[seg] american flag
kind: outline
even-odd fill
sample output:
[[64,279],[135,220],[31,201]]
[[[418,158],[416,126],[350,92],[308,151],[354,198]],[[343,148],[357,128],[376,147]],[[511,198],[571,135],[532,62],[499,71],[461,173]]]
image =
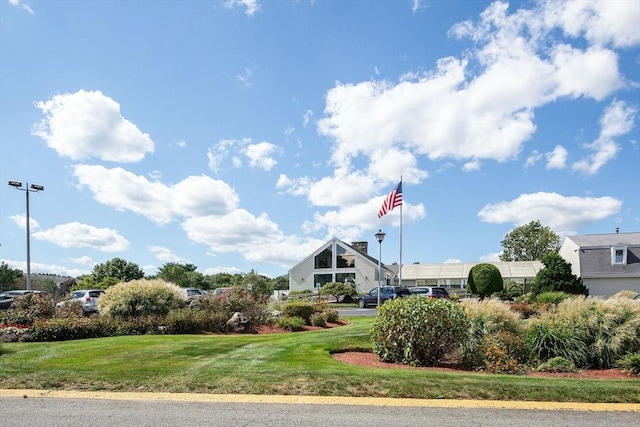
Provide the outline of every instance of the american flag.
[[384,201],[378,213],[378,218],[380,218],[393,209],[398,206],[401,206],[403,202],[402,189],[402,181],[400,181],[398,185],[394,188]]

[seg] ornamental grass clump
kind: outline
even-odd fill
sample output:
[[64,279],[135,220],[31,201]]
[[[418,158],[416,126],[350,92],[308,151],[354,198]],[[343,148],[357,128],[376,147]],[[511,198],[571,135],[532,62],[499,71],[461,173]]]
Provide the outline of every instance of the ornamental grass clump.
[[152,280],[141,279],[120,283],[108,288],[98,301],[98,309],[101,315],[116,318],[132,318],[150,315],[166,315],[170,310],[185,307],[185,296],[177,285],[161,280],[156,279]]
[[560,356],[572,361],[579,368],[610,368],[626,354],[640,351],[640,302],[626,298],[611,298],[606,300],[595,297],[576,296],[560,302],[554,309],[544,313],[537,319],[533,319],[527,332],[527,340],[532,356],[543,362],[553,357]]
[[[461,304],[465,312],[469,326],[466,339],[462,344],[462,363],[470,369],[486,369],[488,363],[493,364],[491,352],[487,351],[489,346],[496,349],[496,343],[502,343],[507,336],[520,337],[523,332],[523,324],[519,314],[512,310],[508,303],[504,302],[497,298],[490,298],[482,300],[463,300]],[[512,354],[504,356],[509,358],[514,357],[519,363],[523,363],[519,349]]]
[[465,338],[468,325],[464,310],[460,305],[445,299],[432,299],[415,296],[390,300],[379,308],[378,315],[371,328],[371,333],[374,344],[374,352],[382,361],[417,366],[437,366],[449,352],[458,347]]

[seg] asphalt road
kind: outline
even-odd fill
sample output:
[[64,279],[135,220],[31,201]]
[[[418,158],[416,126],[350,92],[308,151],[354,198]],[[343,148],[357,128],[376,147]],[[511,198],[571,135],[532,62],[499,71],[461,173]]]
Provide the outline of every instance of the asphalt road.
[[610,426],[623,427],[640,425],[640,405],[572,405],[561,407],[550,406],[546,409],[524,409],[528,407],[547,408],[543,403],[530,402],[525,405],[513,402],[505,408],[501,402],[461,401],[459,407],[452,401],[429,401],[402,399],[320,398],[288,396],[235,396],[114,393],[57,393],[59,397],[52,397],[56,393],[32,391],[25,392],[24,397],[18,393],[5,390],[0,395],[0,426],[5,427],[69,427],[90,425],[94,427],[133,426],[173,427],[178,426],[222,426],[227,427],[244,426],[287,427],[338,427],[475,426],[499,427],[508,426],[522,426],[551,427],[566,426],[595,427]]

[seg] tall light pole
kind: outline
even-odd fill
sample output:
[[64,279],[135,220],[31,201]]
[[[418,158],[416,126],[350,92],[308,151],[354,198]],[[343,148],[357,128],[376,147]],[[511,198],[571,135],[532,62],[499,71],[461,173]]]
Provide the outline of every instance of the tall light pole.
[[379,248],[378,271],[378,283],[377,302],[377,306],[380,307],[380,303],[381,281],[381,248],[382,242],[386,234],[386,233],[382,232],[382,230],[379,230],[375,235],[376,238],[379,243]]
[[19,190],[25,191],[26,195],[26,224],[27,246],[27,273],[26,278],[27,286],[27,290],[31,290],[30,258],[30,225],[29,202],[29,193],[34,192],[43,191],[44,187],[41,185],[33,184],[32,183],[30,187],[28,183],[23,188],[22,182],[16,181],[9,181],[8,184],[14,187]]

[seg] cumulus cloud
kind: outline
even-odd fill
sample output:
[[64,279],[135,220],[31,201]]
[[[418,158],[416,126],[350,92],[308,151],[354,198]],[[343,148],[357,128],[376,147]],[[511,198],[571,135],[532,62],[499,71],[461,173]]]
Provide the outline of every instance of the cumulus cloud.
[[74,169],[74,174],[78,181],[79,186],[88,188],[94,195],[95,200],[105,205],[110,206],[119,211],[129,211],[139,214],[160,225],[165,224],[176,218],[212,215],[224,215],[235,209],[239,201],[239,197],[229,185],[222,181],[213,179],[204,175],[188,177],[178,183],[171,185],[150,181],[146,178],[120,168],[109,169],[99,165],[77,165]]
[[128,250],[129,246],[129,242],[115,230],[106,228],[99,228],[89,225],[75,222],[65,224],[61,224],[49,229],[37,232],[32,234],[34,238],[52,243],[65,248],[90,248],[104,252],[124,252]]
[[96,158],[107,161],[122,162],[134,162],[142,160],[145,155],[154,151],[154,144],[149,135],[140,131],[136,126],[121,115],[119,104],[99,91],[87,91],[81,90],[72,94],[59,94],[47,101],[36,102],[35,106],[43,112],[45,118],[33,127],[32,134],[43,138],[48,146],[61,155],[78,161],[90,158]]
[[[26,214],[16,214],[18,215],[14,215],[10,216],[10,217],[19,228],[27,230],[26,229]],[[37,230],[39,227],[39,223],[31,216],[30,215],[29,222],[30,231]]]
[[156,256],[157,259],[165,263],[185,263],[186,259],[175,254],[168,248],[161,246],[148,246],[147,249]]
[[249,159],[249,163],[251,167],[268,171],[272,169],[278,162],[271,156],[277,151],[277,147],[273,144],[264,141],[257,144],[248,144],[242,151]]
[[598,172],[600,168],[614,158],[615,158],[620,149],[619,145],[616,143],[615,138],[626,134],[632,130],[636,116],[637,110],[629,106],[623,101],[613,101],[606,109],[600,121],[601,127],[599,138],[585,147],[595,153],[573,164],[573,169],[584,174],[592,175]]
[[213,147],[209,148],[207,155],[209,168],[213,171],[217,173],[228,163],[235,168],[241,167],[242,161],[239,156],[245,156],[248,160],[250,167],[267,171],[271,170],[277,163],[273,156],[279,152],[279,148],[274,144],[264,141],[254,144],[251,138],[244,138],[242,139],[227,139],[221,140]]
[[260,5],[258,0],[224,0],[224,6],[230,9],[237,8],[244,8],[244,13],[248,16],[253,16],[256,12],[260,10]]
[[[630,18],[639,14],[632,2],[618,2],[610,9],[599,2],[560,2],[549,0],[526,9],[510,12],[508,2],[493,2],[476,21],[466,21],[452,27],[450,34],[455,37],[470,39],[475,46],[458,57],[441,58],[431,72],[407,72],[396,81],[374,80],[353,83],[338,83],[327,92],[324,115],[317,123],[319,133],[333,140],[331,161],[336,170],[354,172],[355,166],[365,164],[366,173],[375,180],[418,164],[418,158],[460,160],[464,171],[478,170],[486,158],[502,162],[516,159],[537,129],[534,111],[562,99],[590,98],[599,102],[627,84],[618,67],[618,57],[611,47],[625,47],[638,42],[638,31]],[[556,147],[547,157],[547,168],[564,168],[568,153],[561,147]],[[389,154],[401,155],[405,163],[390,174],[387,168],[398,163],[381,161]],[[543,158],[536,150],[525,164],[531,166]],[[419,181],[428,175],[416,167],[414,174]],[[387,183],[378,181],[374,193]]]
[[563,146],[558,145],[550,152],[546,153],[547,164],[546,167],[548,169],[562,169],[566,167],[566,163],[568,154],[567,150]]
[[506,201],[485,205],[478,214],[480,221],[497,224],[511,223],[516,226],[520,226],[536,220],[540,221],[543,225],[551,227],[557,233],[568,234],[582,226],[591,224],[618,213],[622,206],[622,202],[612,197],[588,197],[566,196],[555,193],[538,192],[531,194],[523,194],[511,201]]
[[310,252],[315,249],[321,242],[314,239],[309,239],[302,241],[292,236],[286,236],[279,230],[277,225],[264,213],[256,216],[241,208],[222,216],[203,216],[188,218],[182,223],[182,227],[191,240],[207,245],[211,253],[240,252],[248,261],[261,262],[270,262],[284,267],[288,267],[299,260],[299,254]]

